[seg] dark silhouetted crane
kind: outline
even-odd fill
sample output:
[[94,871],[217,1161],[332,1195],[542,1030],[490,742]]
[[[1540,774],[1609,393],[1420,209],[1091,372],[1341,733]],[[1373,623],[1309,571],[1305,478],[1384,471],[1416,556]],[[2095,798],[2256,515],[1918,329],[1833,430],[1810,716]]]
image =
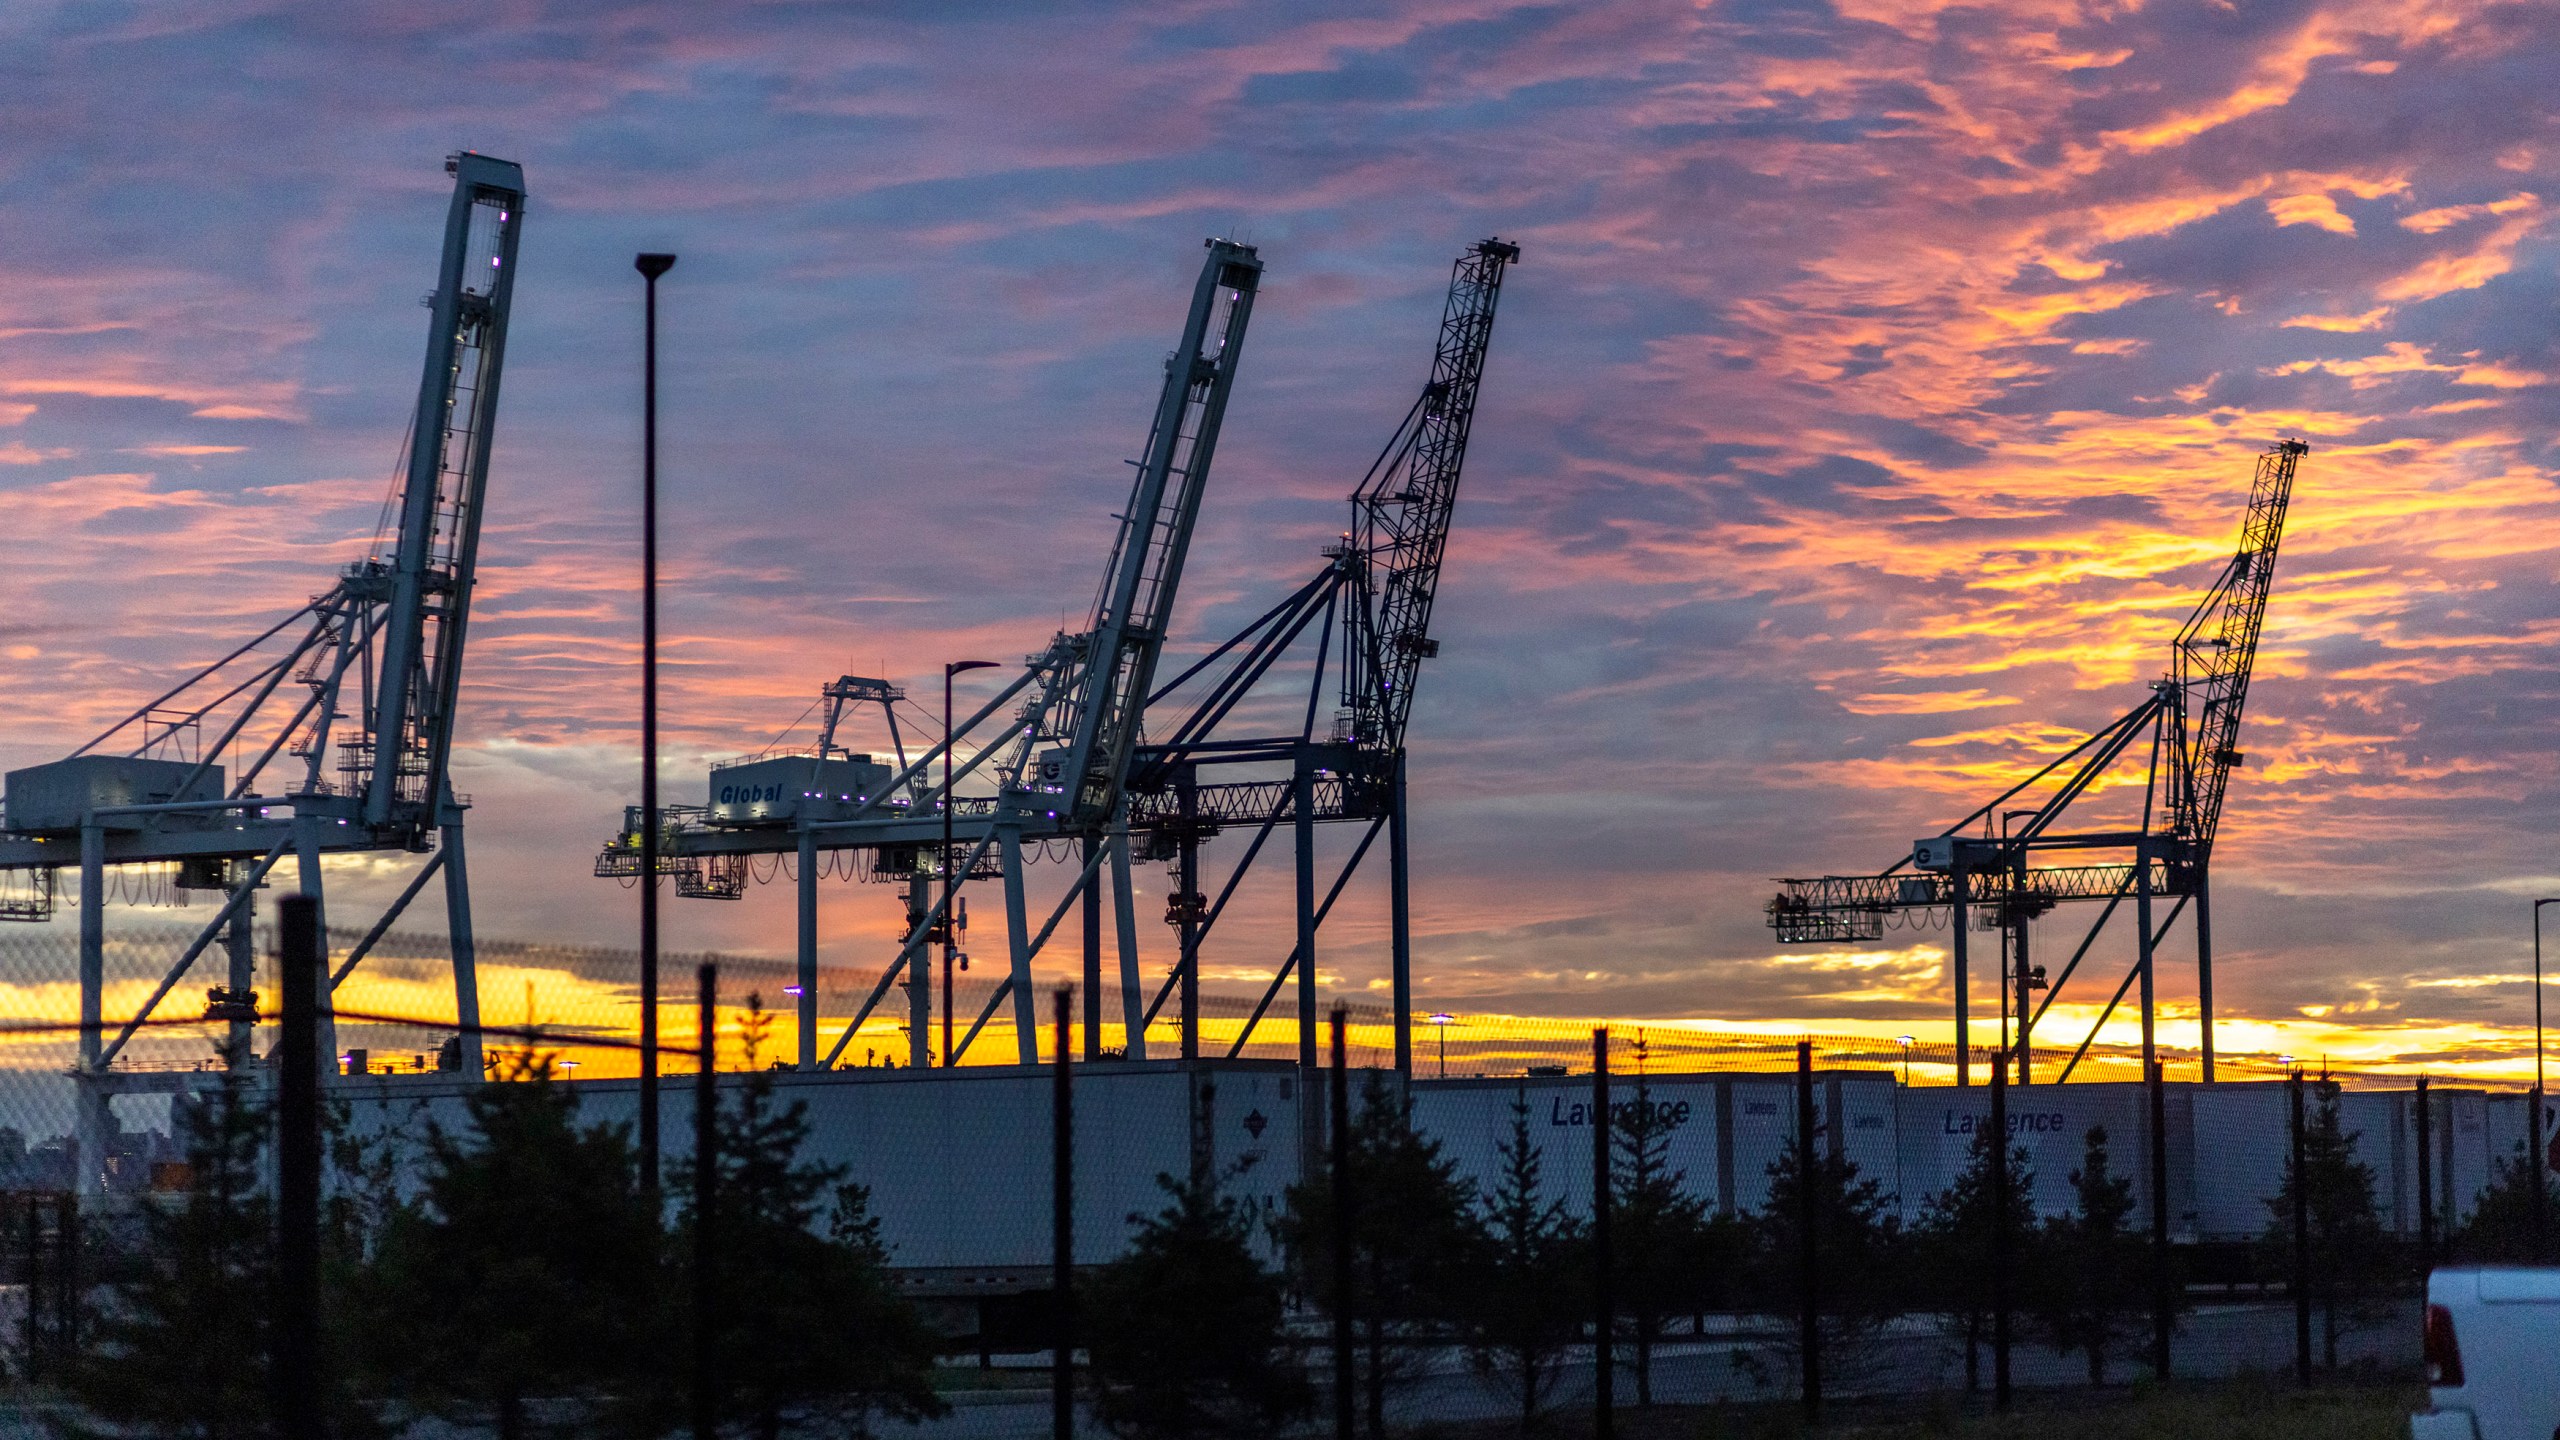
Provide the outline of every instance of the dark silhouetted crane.
[[[2130,987],[2139,981],[2145,1067],[2155,1064],[2153,956],[2158,942],[2191,900],[2195,904],[2203,1079],[2214,1079],[2210,861],[2231,772],[2244,762],[2237,740],[2296,471],[2308,445],[2285,440],[2257,461],[2238,547],[2177,634],[2167,673],[2141,703],[1942,832],[1916,842],[1912,854],[1880,874],[1787,879],[1766,910],[1779,940],[1789,943],[1852,943],[1882,939],[1888,919],[1916,912],[1949,912],[1960,1084],[1969,1082],[1967,927],[1978,914],[2008,932],[2010,956],[2003,978],[2003,1013],[2015,995],[2017,1076],[2028,1081],[2032,1028],[2066,986],[2109,918],[2128,896],[2135,901],[2138,958],[2060,1077],[2065,1079]],[[2118,767],[2148,763],[2140,823],[2133,829],[2067,831],[2058,827],[2066,813]],[[2051,986],[2027,954],[2028,922],[2065,901],[2104,901],[2104,908]],[[2151,911],[2158,897],[2177,903],[2156,929]]]

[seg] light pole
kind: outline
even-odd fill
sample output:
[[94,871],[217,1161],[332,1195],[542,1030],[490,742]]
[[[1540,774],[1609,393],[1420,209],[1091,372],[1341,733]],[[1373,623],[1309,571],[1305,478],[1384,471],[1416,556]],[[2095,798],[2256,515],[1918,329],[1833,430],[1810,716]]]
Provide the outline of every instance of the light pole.
[[1916,1037],[1909,1035],[1896,1036],[1896,1041],[1902,1052],[1903,1086],[1908,1089],[1910,1082],[1910,1048],[1916,1041]]
[[642,253],[635,256],[634,267],[644,278],[646,291],[644,358],[643,611],[642,822],[640,869],[641,913],[641,1017],[639,1114],[639,1164],[643,1188],[654,1197],[659,1187],[658,1004],[659,923],[658,896],[659,826],[657,708],[657,281],[677,262],[674,254]]
[[942,943],[942,1051],[944,1067],[955,1065],[953,991],[955,976],[956,932],[952,778],[953,774],[953,678],[960,672],[994,667],[997,661],[969,660],[946,663],[944,668],[943,723],[942,839],[941,867],[943,880],[939,924]]
[[1446,1033],[1448,1026],[1454,1023],[1454,1016],[1446,1012],[1436,1012],[1427,1019],[1438,1030],[1438,1078],[1446,1079]]

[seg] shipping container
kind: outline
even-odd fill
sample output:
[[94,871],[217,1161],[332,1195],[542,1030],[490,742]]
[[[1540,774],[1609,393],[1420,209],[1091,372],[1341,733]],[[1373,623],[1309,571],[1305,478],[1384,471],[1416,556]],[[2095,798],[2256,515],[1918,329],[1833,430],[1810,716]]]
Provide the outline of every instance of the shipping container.
[[[950,1070],[866,1069],[815,1074],[773,1073],[777,1104],[806,1104],[808,1161],[844,1167],[846,1180],[866,1186],[894,1267],[989,1289],[1046,1288],[1051,1242],[1052,1072],[1017,1066]],[[1209,1144],[1208,1160],[1228,1191],[1267,1218],[1298,1177],[1299,1088],[1294,1066],[1283,1062],[1219,1061],[1189,1069],[1104,1062],[1076,1067],[1076,1257],[1079,1264],[1103,1264],[1123,1252],[1133,1231],[1132,1216],[1160,1212],[1169,1200],[1157,1177],[1182,1178],[1189,1170],[1194,1125]],[[417,1141],[431,1122],[453,1133],[467,1128],[466,1087],[456,1076],[350,1078],[332,1086],[357,1134],[399,1133],[413,1183]],[[662,1141],[672,1189],[684,1187],[692,1147],[693,1077],[666,1079],[661,1098]],[[582,1124],[635,1125],[639,1090],[636,1080],[571,1081]],[[745,1082],[742,1076],[723,1075],[724,1093]]]
[[[2110,1173],[2133,1181],[2139,1223],[2148,1224],[2147,1102],[2141,1084],[2014,1086],[2007,1095],[2008,1124],[2013,1150],[2024,1149],[2033,1174],[2032,1203],[2038,1217],[2067,1215],[2076,1204],[2070,1175],[2082,1167],[2088,1131],[2097,1126],[2105,1129]],[[1902,1090],[1899,1132],[1905,1222],[1919,1224],[1933,1200],[1947,1192],[1970,1160],[1976,1132],[1989,1125],[1990,1096],[1986,1086],[1962,1088],[1926,1088]]]
[[[1770,1170],[1796,1132],[1798,1088],[1792,1075],[1660,1074],[1650,1076],[1612,1075],[1611,1110],[1622,1117],[1636,1105],[1647,1105],[1663,1128],[1666,1168],[1679,1176],[1682,1190],[1720,1214],[1745,1214],[1765,1205]],[[1589,1216],[1593,1174],[1592,1079],[1587,1075],[1414,1081],[1411,1086],[1414,1127],[1441,1147],[1468,1185],[1487,1194],[1497,1185],[1514,1131],[1515,1107],[1524,1112],[1539,1160],[1541,1193],[1579,1218]],[[1826,1147],[1843,1146],[1863,1177],[1876,1178],[1889,1195],[1899,1186],[1894,1141],[1894,1081],[1880,1071],[1816,1075],[1816,1123]]]

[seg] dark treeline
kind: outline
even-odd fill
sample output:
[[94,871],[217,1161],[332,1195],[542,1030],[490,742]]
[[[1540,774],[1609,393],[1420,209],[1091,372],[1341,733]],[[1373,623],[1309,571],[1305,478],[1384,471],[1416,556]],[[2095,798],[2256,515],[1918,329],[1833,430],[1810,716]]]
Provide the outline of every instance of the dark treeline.
[[[1220,1174],[1165,1177],[1162,1209],[1136,1217],[1124,1255],[1081,1281],[1076,1311],[1093,1417],[1132,1440],[1274,1433],[1312,1414],[1326,1368],[1313,1318],[1348,1313],[1362,1430],[1385,1437],[1399,1386],[1457,1361],[1528,1427],[1561,1403],[1566,1366],[1588,1363],[1594,1338],[1589,1166],[1544,1155],[1522,1091],[1490,1180],[1473,1184],[1412,1123],[1403,1088],[1375,1074],[1360,1087],[1348,1137],[1349,1225],[1334,1213],[1328,1158],[1268,1218],[1227,1194]],[[686,1428],[696,1355],[690,1159],[676,1160],[660,1195],[643,1186],[628,1134],[580,1120],[574,1091],[538,1069],[474,1093],[460,1129],[367,1136],[333,1125],[324,1229],[324,1331],[332,1434],[357,1440],[431,1417],[500,1435],[663,1436]],[[1708,1334],[1767,1385],[1795,1377],[1806,1217],[1822,1269],[1817,1336],[1830,1372],[1848,1375],[1885,1332],[1935,1334],[1971,1385],[1985,1383],[1993,1301],[1992,1135],[1977,1132],[1964,1170],[1905,1227],[1889,1195],[1821,1133],[1780,1153],[1762,1211],[1719,1215],[1669,1161],[1671,1124],[1639,1073],[1608,1124],[1613,1333],[1626,1399],[1658,1400],[1656,1348]],[[939,1338],[897,1291],[865,1191],[802,1157],[806,1118],[753,1074],[729,1089],[719,1115],[710,1368],[724,1434],[854,1436],[943,1410],[931,1384]],[[49,1380],[119,1433],[245,1440],[272,1434],[273,1122],[256,1079],[227,1080],[181,1114],[189,1183],[92,1232],[83,1345]],[[2134,1181],[2144,1137],[2090,1129],[2067,1176],[2068,1209],[2037,1216],[2027,1152],[2009,1153],[2012,1333],[2084,1360],[2093,1385],[2143,1373],[2151,1305],[2149,1230]],[[2323,1084],[2251,1262],[2260,1279],[2290,1274],[2296,1187],[2303,1195],[2319,1355],[2334,1369],[2340,1336],[2383,1322],[2419,1280],[2417,1248],[2386,1238],[2371,1169]],[[2530,1252],[2535,1170],[2519,1157],[2433,1255],[2438,1261],[2520,1260]]]
[[[666,1436],[689,1419],[696,1343],[690,1157],[672,1163],[662,1197],[645,1187],[626,1127],[580,1124],[576,1094],[537,1064],[469,1096],[467,1125],[450,1132],[429,1122],[418,1135],[361,1135],[333,1122],[323,1226],[323,1333],[329,1433],[344,1440],[397,1433],[416,1418],[444,1419],[502,1436]],[[864,1189],[799,1156],[807,1129],[800,1105],[778,1105],[768,1071],[730,1089],[718,1115],[714,1227],[722,1243],[713,1275],[715,1404],[724,1434],[863,1434],[881,1417],[922,1418],[944,1411],[930,1384],[936,1339],[893,1287]],[[254,1078],[234,1073],[178,1117],[189,1165],[185,1189],[153,1197],[107,1234],[95,1235],[85,1338],[62,1386],[84,1411],[123,1433],[242,1440],[275,1434],[269,1381],[274,1324],[273,1117]],[[762,1015],[749,1015],[749,1050],[762,1038]],[[406,1185],[394,1148],[413,1151]]]
[[[1564,1367],[1589,1360],[1594,1332],[1587,1168],[1553,1164],[1535,1142],[1524,1090],[1490,1182],[1478,1189],[1412,1123],[1399,1089],[1381,1075],[1367,1082],[1351,1123],[1351,1293],[1335,1294],[1331,1173],[1321,1165],[1293,1190],[1271,1230],[1278,1271],[1262,1268],[1251,1218],[1220,1200],[1212,1179],[1167,1185],[1170,1202],[1093,1299],[1095,1389],[1117,1433],[1154,1440],[1269,1432],[1310,1411],[1325,1360],[1309,1353],[1317,1327],[1286,1325],[1292,1299],[1313,1313],[1349,1306],[1363,1433],[1387,1436],[1395,1387],[1453,1348],[1528,1428],[1559,1404]],[[1890,1326],[1935,1334],[1970,1385],[1988,1386],[1994,1248],[1991,1134],[1976,1133],[1965,1168],[1906,1228],[1885,1190],[1818,1131],[1809,1157],[1792,1139],[1769,1169],[1768,1201],[1760,1212],[1719,1216],[1668,1161],[1668,1122],[1637,1075],[1609,1127],[1613,1332],[1626,1399],[1655,1404],[1654,1350],[1668,1338],[1730,1338],[1732,1360],[1771,1386],[1793,1383],[1798,1365],[1801,1232],[1809,1208],[1822,1267],[1817,1335],[1831,1370],[1849,1375]],[[2027,1198],[2037,1187],[2027,1151],[2011,1147],[2009,1233],[2013,1335],[2082,1360],[2096,1386],[2147,1375],[2152,1298],[2149,1223],[2134,1181],[2146,1141],[2094,1127],[2081,1136],[2061,1213],[2041,1216]],[[2315,1084],[2300,1179],[2289,1161],[2259,1244],[2224,1248],[2226,1261],[2279,1286],[2290,1269],[2294,1186],[2306,1186],[2315,1310],[2327,1366],[2337,1367],[2337,1337],[2383,1321],[2422,1281],[2419,1247],[2385,1237],[2371,1169],[2339,1122],[2336,1086]],[[2435,1252],[2437,1262],[2522,1259],[2530,1242],[2530,1169],[2519,1159]],[[1182,1275],[1223,1277],[1214,1285],[1173,1283]],[[2172,1303],[2183,1305],[2183,1277],[2172,1270]]]

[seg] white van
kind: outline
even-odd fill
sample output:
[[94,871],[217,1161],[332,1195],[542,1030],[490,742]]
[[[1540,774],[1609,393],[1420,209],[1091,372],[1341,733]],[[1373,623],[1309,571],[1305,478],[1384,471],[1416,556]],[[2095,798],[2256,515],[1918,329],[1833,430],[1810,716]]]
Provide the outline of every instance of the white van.
[[2430,1388],[2430,1411],[2411,1417],[2412,1440],[2560,1440],[2560,1268],[2470,1267],[2435,1270],[2429,1277],[2424,1330],[2424,1356]]

